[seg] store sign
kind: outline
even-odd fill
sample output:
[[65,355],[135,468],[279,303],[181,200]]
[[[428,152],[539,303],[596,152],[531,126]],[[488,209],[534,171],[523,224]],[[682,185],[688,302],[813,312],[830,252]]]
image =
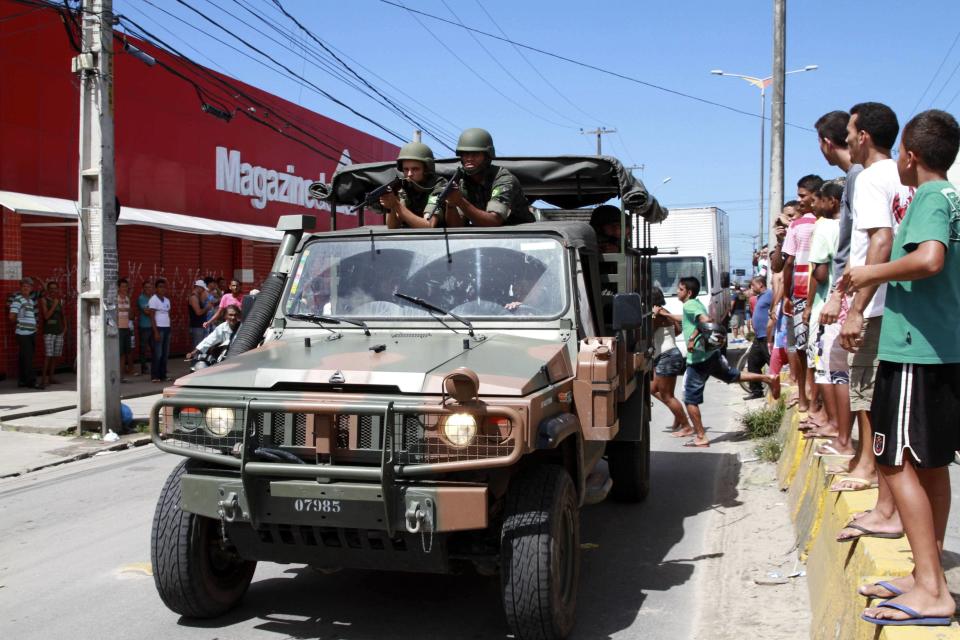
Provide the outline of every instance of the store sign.
[[[240,151],[217,145],[216,153],[215,186],[217,190],[250,197],[250,204],[257,209],[264,209],[268,202],[280,202],[312,209],[320,209],[329,210],[329,205],[312,197],[309,193],[309,187],[314,181],[326,182],[326,174],[321,172],[316,180],[295,175],[295,165],[286,165],[286,171],[282,172],[242,161]],[[346,149],[344,154],[349,157]]]

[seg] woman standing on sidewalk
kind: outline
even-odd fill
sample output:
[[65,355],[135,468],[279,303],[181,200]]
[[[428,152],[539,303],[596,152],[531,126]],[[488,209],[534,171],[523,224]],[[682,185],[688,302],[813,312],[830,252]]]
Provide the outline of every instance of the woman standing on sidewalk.
[[654,305],[654,374],[651,393],[673,413],[674,421],[670,430],[675,433],[686,434],[692,431],[687,417],[680,402],[674,395],[677,376],[683,375],[686,368],[685,360],[675,342],[675,337],[679,332],[679,323],[670,316],[664,308],[666,301],[661,289],[654,287],[652,298]]

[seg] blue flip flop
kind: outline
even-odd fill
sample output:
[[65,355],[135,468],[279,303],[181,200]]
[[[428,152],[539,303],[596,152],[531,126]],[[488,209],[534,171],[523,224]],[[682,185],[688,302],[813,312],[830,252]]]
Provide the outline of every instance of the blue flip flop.
[[[904,592],[889,582],[885,581],[878,581],[869,586],[878,586],[883,588],[895,595],[891,596],[884,596],[888,598],[895,597],[903,594]],[[876,598],[882,596],[872,596],[860,593],[858,589],[858,595],[870,598]]]
[[881,626],[950,626],[952,619],[951,617],[932,617],[924,616],[911,608],[894,602],[886,601],[876,606],[878,607],[889,608],[898,610],[910,616],[909,618],[900,620],[894,619],[881,619],[861,614],[861,618],[866,621]]

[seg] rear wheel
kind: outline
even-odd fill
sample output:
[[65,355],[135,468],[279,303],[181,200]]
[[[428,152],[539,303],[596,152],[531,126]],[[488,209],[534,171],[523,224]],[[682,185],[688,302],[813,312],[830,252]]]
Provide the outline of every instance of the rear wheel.
[[550,640],[566,638],[573,626],[579,575],[579,515],[576,491],[569,475],[563,467],[544,465],[525,471],[513,480],[509,489],[501,540],[501,583],[506,617],[515,637],[521,640]]
[[648,496],[650,489],[650,459],[649,422],[644,427],[644,436],[641,442],[625,441],[615,441],[607,443],[607,456],[613,485],[611,494],[615,500],[622,502],[641,502]]
[[257,563],[242,559],[223,542],[218,521],[184,511],[180,507],[182,494],[181,479],[188,469],[189,459],[177,466],[168,478],[159,497],[154,516],[151,539],[151,556],[155,585],[160,596],[166,606],[180,615],[197,618],[211,618],[227,612],[238,604],[250,584]]

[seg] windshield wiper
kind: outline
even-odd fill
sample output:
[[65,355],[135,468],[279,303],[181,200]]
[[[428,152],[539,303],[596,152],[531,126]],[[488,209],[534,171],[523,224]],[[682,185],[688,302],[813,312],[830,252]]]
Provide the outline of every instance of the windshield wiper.
[[299,320],[302,320],[319,324],[325,323],[332,324],[338,324],[345,323],[362,328],[366,337],[371,335],[368,327],[365,322],[358,320],[353,320],[322,315],[299,313],[288,313],[287,317]]
[[[465,325],[468,329],[469,335],[475,337],[473,326],[471,322],[449,311],[436,306],[418,297],[413,296],[400,292],[395,292],[394,295],[402,299],[418,306],[431,312],[449,316]],[[440,318],[436,318],[445,326],[447,326]]]

